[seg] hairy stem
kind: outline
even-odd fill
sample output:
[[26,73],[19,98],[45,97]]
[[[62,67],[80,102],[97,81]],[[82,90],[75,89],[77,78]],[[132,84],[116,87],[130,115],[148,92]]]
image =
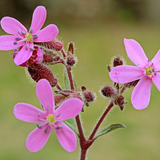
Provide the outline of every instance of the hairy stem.
[[86,149],[81,149],[81,151],[80,160],[85,160],[87,151]]
[[100,118],[98,122],[92,132],[88,140],[93,140],[94,137],[98,129],[106,116],[114,105],[112,102],[111,102],[106,109]]

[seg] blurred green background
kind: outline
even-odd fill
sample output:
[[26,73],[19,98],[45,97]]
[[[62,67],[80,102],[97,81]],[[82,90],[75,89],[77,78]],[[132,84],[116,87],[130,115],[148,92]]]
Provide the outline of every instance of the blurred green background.
[[[85,112],[81,114],[86,136],[90,136],[89,135],[99,117],[109,103],[108,99],[103,98],[99,91],[103,86],[112,84],[107,72],[106,65],[110,63],[113,56],[121,56],[125,59],[127,64],[132,64],[126,54],[123,42],[123,38],[131,38],[136,40],[140,43],[149,59],[152,59],[160,48],[160,12],[159,8],[160,4],[159,0],[93,0],[4,0],[0,0],[0,19],[4,16],[12,16],[20,21],[29,28],[32,13],[37,5],[45,5],[48,15],[45,25],[52,23],[56,24],[60,31],[58,37],[64,44],[66,50],[69,42],[74,42],[76,48],[75,53],[78,59],[78,63],[73,70],[78,89],[83,85],[96,94],[97,98],[96,102],[85,108]],[[26,75],[24,68],[16,66],[11,55],[13,51],[1,51],[0,56],[0,100],[1,104],[0,111],[0,160],[24,160],[33,159],[46,160],[50,159],[59,160],[73,160],[78,159],[79,153],[79,146],[75,152],[71,153],[66,152],[59,144],[54,131],[51,135],[48,142],[42,150],[36,153],[30,153],[25,146],[25,141],[27,136],[36,126],[36,124],[25,123],[16,119],[13,114],[13,108],[16,103],[23,102],[39,107],[40,103],[35,92],[35,85]],[[125,129],[120,129],[97,139],[88,152],[88,160],[102,160],[106,159],[115,160],[160,160],[160,106],[159,99],[160,93],[154,85],[152,87],[151,100],[147,109],[140,111],[134,109],[130,101],[132,89],[125,91],[125,98],[128,103],[125,107],[122,113],[116,105],[108,116],[101,127],[101,129],[113,123],[121,123],[127,126]],[[59,80],[60,83],[63,87],[63,69],[61,65],[51,66],[51,69]],[[0,28],[0,35],[6,34]]]

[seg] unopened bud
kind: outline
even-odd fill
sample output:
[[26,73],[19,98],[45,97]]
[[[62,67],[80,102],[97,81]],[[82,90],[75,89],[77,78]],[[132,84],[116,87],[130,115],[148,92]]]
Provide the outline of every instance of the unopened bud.
[[52,39],[51,41],[45,42],[35,42],[35,44],[40,45],[49,49],[52,49],[56,51],[60,51],[63,47],[63,43],[60,41],[56,39]]
[[28,71],[34,81],[38,82],[40,79],[47,79],[52,87],[56,86],[57,84],[57,80],[54,76],[52,72],[46,67],[41,64],[35,64],[37,63],[33,64],[32,64],[28,66]]
[[60,103],[65,100],[65,96],[63,95],[57,95],[55,96],[54,97],[55,104],[56,106],[59,102]]
[[59,55],[54,56],[50,54],[45,54],[43,55],[43,59],[42,63],[45,64],[53,64],[58,62],[61,58]]
[[54,56],[50,54],[45,54],[43,55],[43,59],[42,63],[47,64],[49,64],[53,62]]
[[74,47],[72,42],[70,42],[68,50],[69,53],[74,54]]
[[117,105],[121,106],[125,104],[124,97],[121,95],[117,97],[116,101]]
[[115,89],[113,87],[109,86],[106,86],[102,88],[101,91],[104,96],[109,98],[114,97],[118,94],[117,93]]
[[69,56],[68,58],[67,56],[67,65],[72,66],[76,63],[74,62],[76,62],[74,57]]
[[81,88],[83,96],[84,104],[85,102],[86,106],[89,106],[89,102],[94,102],[95,100],[95,96],[92,92],[87,90],[85,86],[82,86]]
[[92,92],[88,91],[85,91],[84,93],[84,97],[87,102],[93,102],[95,100],[95,96]]
[[114,57],[113,63],[113,67],[120,66],[118,65],[123,65],[123,61],[120,57],[116,57],[115,59]]
[[126,83],[124,83],[124,86],[128,88],[133,87],[135,87],[139,81],[139,79],[137,80]]

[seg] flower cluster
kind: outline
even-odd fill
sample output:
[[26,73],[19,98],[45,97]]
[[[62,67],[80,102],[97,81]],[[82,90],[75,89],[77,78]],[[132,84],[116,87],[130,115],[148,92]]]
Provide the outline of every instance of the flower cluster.
[[[112,124],[98,133],[97,132],[102,122],[113,106],[118,105],[122,112],[126,103],[123,94],[126,88],[135,87],[132,94],[131,100],[134,108],[140,110],[145,108],[149,105],[152,81],[160,91],[160,49],[152,60],[148,59],[139,43],[132,39],[124,39],[125,48],[128,56],[130,59],[136,66],[124,65],[123,60],[119,57],[114,58],[112,66],[107,66],[111,80],[113,81],[113,86],[104,86],[101,90],[102,95],[110,99],[110,103],[96,124],[89,138],[85,138],[81,121],[79,115],[80,111],[84,112],[84,106],[89,106],[91,102],[95,102],[96,96],[85,86],[81,86],[81,91],[77,91],[77,86],[72,74],[72,68],[77,62],[74,53],[74,43],[70,41],[67,53],[63,49],[63,43],[55,38],[58,35],[59,31],[56,25],[51,24],[40,30],[44,23],[46,18],[46,9],[42,6],[38,6],[34,11],[30,28],[28,31],[20,22],[13,18],[7,17],[2,18],[1,22],[1,26],[4,31],[12,35],[6,35],[0,36],[0,50],[10,50],[14,49],[13,54],[13,58],[16,65],[26,67],[28,72],[33,80],[37,82],[36,91],[37,96],[41,103],[43,110],[26,103],[17,103],[14,108],[13,113],[17,119],[28,122],[37,123],[37,127],[29,134],[26,140],[26,145],[29,151],[36,152],[42,149],[46,143],[53,129],[57,136],[59,142],[64,149],[69,152],[73,152],[77,148],[76,132],[79,139],[81,150],[81,160],[85,160],[86,151],[98,137],[118,128],[125,128],[125,126],[121,124]],[[47,66],[48,65],[54,65],[56,64],[62,64],[65,69],[64,76],[65,89],[59,85],[59,81]],[[69,125],[67,120],[70,120],[75,117],[76,125]],[[53,96],[52,86],[56,88],[53,92],[57,95]]]

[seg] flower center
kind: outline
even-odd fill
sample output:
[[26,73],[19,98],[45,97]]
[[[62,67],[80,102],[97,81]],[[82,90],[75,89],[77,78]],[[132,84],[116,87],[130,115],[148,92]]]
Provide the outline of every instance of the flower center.
[[48,122],[51,124],[55,122],[57,120],[55,120],[53,115],[48,115],[46,121],[47,119],[47,123]]
[[145,74],[149,76],[149,77],[153,77],[152,76],[155,72],[154,73],[154,68],[151,66],[149,66],[145,68]]
[[33,42],[33,38],[31,34],[29,33],[27,33],[25,39],[26,37],[26,41],[28,41]]

